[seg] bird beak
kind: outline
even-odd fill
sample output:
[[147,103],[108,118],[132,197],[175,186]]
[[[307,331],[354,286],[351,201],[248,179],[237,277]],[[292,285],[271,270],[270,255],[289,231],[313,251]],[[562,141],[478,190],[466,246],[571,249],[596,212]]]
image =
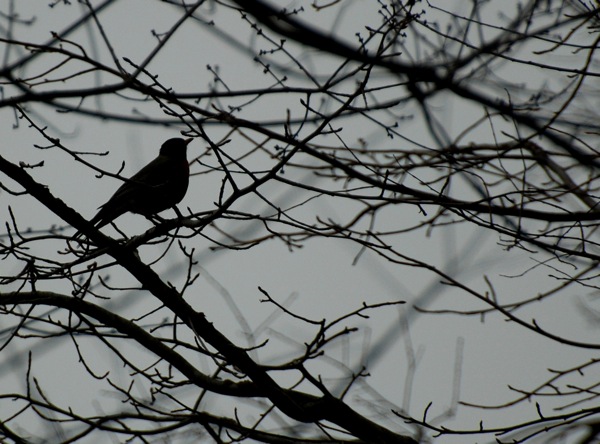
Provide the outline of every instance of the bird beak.
[[186,146],[194,139],[192,138],[187,138],[189,139],[185,139],[184,142],[186,145]]

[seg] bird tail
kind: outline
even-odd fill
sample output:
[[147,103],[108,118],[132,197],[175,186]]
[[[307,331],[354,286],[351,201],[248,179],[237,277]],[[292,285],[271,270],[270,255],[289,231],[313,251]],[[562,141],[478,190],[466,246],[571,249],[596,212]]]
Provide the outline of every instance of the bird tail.
[[[92,225],[97,229],[101,228],[111,222],[115,218],[111,218],[108,210],[103,206],[97,213],[89,222]],[[83,232],[77,231],[73,237],[75,240],[79,239],[83,237]]]

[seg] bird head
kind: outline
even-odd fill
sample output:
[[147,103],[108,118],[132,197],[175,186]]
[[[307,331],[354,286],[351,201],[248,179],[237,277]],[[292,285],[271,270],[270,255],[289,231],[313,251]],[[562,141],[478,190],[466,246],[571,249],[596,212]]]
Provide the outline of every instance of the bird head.
[[160,155],[168,157],[177,158],[186,157],[187,145],[194,139],[190,138],[186,139],[178,138],[172,138],[163,143],[160,150]]

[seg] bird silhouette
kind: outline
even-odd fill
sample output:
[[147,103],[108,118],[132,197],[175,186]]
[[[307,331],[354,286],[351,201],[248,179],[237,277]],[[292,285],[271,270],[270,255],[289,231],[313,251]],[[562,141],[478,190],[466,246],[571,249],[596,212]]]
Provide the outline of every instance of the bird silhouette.
[[193,139],[172,138],[163,143],[158,156],[129,179],[123,183],[106,203],[99,207],[99,211],[90,221],[96,228],[100,228],[108,224],[126,212],[131,212],[149,217],[173,207],[182,200],[187,191],[189,180],[189,165],[187,159],[187,146]]

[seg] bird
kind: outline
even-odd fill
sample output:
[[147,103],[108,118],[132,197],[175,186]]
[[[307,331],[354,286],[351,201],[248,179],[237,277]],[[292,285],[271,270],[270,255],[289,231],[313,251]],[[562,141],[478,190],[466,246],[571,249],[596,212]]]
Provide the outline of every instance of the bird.
[[189,165],[187,159],[187,146],[193,139],[172,138],[163,143],[157,157],[121,185],[108,201],[99,207],[99,211],[89,222],[98,229],[108,224],[126,212],[140,214],[149,218],[167,209],[175,207],[183,198],[187,192],[189,181]]

